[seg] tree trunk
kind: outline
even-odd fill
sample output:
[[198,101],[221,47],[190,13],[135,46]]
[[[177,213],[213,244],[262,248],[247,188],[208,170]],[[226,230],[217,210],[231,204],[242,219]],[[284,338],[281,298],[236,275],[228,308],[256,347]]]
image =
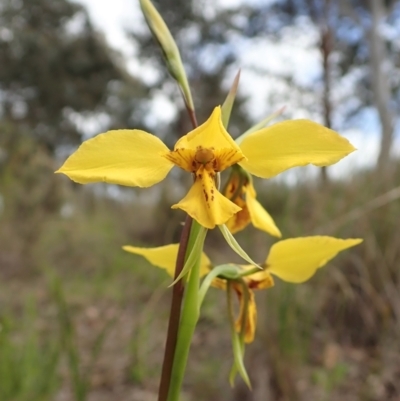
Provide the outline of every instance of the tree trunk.
[[381,133],[380,150],[377,167],[380,174],[385,174],[389,171],[390,165],[390,152],[392,147],[394,126],[392,113],[390,109],[391,91],[387,77],[389,72],[385,64],[388,63],[388,56],[384,38],[382,36],[380,30],[381,25],[385,16],[385,6],[383,0],[369,0],[369,6],[371,13],[371,26],[368,34],[370,45],[370,56],[369,60],[371,71],[372,88],[374,97],[374,101],[378,111],[381,124]]

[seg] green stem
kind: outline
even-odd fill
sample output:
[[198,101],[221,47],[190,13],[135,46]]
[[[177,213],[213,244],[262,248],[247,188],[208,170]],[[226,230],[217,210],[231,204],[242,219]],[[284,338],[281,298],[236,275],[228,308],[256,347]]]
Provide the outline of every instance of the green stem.
[[226,264],[215,267],[207,274],[203,280],[199,290],[199,307],[201,307],[206,294],[214,279],[219,276],[222,276],[223,279],[229,278],[234,279],[238,278],[238,272],[240,268],[236,265],[230,264]]
[[[244,381],[248,386],[251,390],[251,385],[250,380],[246,371],[243,360],[244,352],[244,337],[243,333],[245,329],[245,322],[246,321],[242,320],[241,325],[241,332],[239,336],[236,332],[235,321],[233,308],[232,291],[232,280],[227,280],[227,290],[228,312],[229,319],[231,327],[231,336],[232,346],[234,357],[234,363],[230,372],[229,379],[231,386],[233,386],[235,377],[238,371]],[[244,301],[248,300],[249,294],[245,292]],[[243,317],[247,319],[247,313],[245,310]],[[240,282],[242,281],[245,285],[244,281],[239,279],[240,280],[234,280]],[[243,306],[247,309],[247,303]]]
[[[167,336],[160,382],[158,397],[158,401],[167,401],[171,379],[172,370],[177,340],[181,313],[181,309],[184,292],[184,288],[182,280],[179,280],[173,287],[171,305],[167,332]],[[190,254],[190,248],[188,251],[188,244],[192,226],[193,219],[187,214],[184,227],[181,235],[179,247],[174,276],[174,280],[176,280],[183,269],[186,257]],[[194,130],[198,126],[194,106],[189,105],[182,91],[183,97],[188,114]]]
[[[166,343],[158,396],[158,401],[166,401],[168,397],[169,388],[176,345],[177,341],[181,310],[181,306],[184,293],[184,287],[181,279],[173,287],[170,313],[169,318]],[[184,266],[185,258],[187,253],[190,234],[193,221],[191,217],[187,215],[185,224],[181,235],[179,248],[176,263],[174,280],[180,275],[180,274]]]
[[186,292],[181,317],[181,321],[179,326],[178,339],[176,346],[174,361],[172,371],[170,386],[167,401],[178,401],[180,394],[187,362],[190,347],[197,322],[200,315],[199,306],[200,265],[202,248],[207,231],[208,230],[201,226],[194,220],[187,250],[187,255],[191,252],[197,238],[201,236],[201,248],[195,250],[198,254],[197,261],[190,271],[186,288]]

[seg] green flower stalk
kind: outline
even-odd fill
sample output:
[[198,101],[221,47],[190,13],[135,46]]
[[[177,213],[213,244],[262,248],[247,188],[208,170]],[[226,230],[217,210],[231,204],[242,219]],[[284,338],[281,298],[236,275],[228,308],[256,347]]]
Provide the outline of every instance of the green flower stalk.
[[154,37],[158,43],[161,49],[166,62],[167,68],[171,75],[177,82],[181,90],[187,109],[194,113],[195,110],[189,85],[177,45],[164,21],[152,3],[148,0],[140,0],[140,4],[143,14],[150,29]]

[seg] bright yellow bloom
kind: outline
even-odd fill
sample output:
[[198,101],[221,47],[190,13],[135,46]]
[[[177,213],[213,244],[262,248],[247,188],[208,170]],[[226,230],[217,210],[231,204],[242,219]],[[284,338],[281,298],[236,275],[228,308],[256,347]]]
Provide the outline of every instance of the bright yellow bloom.
[[242,169],[241,168],[233,167],[232,172],[224,189],[222,192],[227,198],[242,209],[229,219],[226,223],[226,225],[232,234],[233,234],[245,228],[250,222],[257,228],[277,237],[281,237],[281,233],[270,215],[256,199],[256,192],[253,185],[251,176]]
[[82,184],[97,182],[104,182],[129,186],[149,187],[163,180],[174,165],[178,166],[194,175],[194,183],[185,198],[171,208],[181,208],[206,228],[213,228],[217,225],[223,224],[234,214],[241,209],[231,202],[216,189],[214,177],[217,173],[245,159],[238,146],[226,131],[221,122],[220,109],[218,106],[206,122],[180,139],[171,152],[162,141],[153,135],[140,130],[115,130],[97,136],[83,143],[76,152],[69,157],[65,163],[57,172],[66,174],[71,179]]
[[83,184],[101,182],[130,186],[149,187],[163,180],[171,169],[175,165],[193,174],[195,181],[185,198],[171,207],[182,209],[207,229],[226,223],[234,214],[241,210],[239,206],[230,201],[217,190],[214,179],[217,173],[235,164],[239,164],[252,174],[266,178],[271,177],[289,168],[309,164],[324,166],[335,163],[355,149],[350,143],[335,132],[320,125],[306,120],[286,121],[255,132],[245,137],[239,147],[223,127],[220,107],[216,107],[206,122],[178,140],[172,152],[165,144],[155,136],[141,130],[116,130],[101,134],[83,143],[66,161],[56,173],[63,173],[76,182]]
[[[323,266],[340,252],[361,243],[363,239],[341,239],[325,236],[310,236],[283,240],[276,243],[271,247],[269,254],[264,264],[264,270],[242,277],[248,287],[250,296],[247,305],[247,315],[245,337],[245,343],[253,342],[257,318],[257,311],[253,291],[272,287],[274,283],[272,274],[287,282],[296,283],[302,283],[311,278],[319,268]],[[158,267],[164,268],[173,277],[175,265],[179,244],[173,244],[164,247],[152,248],[142,248],[126,246],[122,249],[132,253],[142,255],[151,263]],[[240,331],[245,309],[243,288],[239,281],[232,281],[233,287],[238,296],[240,304],[239,316],[236,322],[236,330]],[[201,277],[212,269],[211,262],[203,252],[201,262]],[[216,278],[213,283],[216,288],[226,289],[225,279]],[[255,268],[247,265],[240,268],[246,271]]]

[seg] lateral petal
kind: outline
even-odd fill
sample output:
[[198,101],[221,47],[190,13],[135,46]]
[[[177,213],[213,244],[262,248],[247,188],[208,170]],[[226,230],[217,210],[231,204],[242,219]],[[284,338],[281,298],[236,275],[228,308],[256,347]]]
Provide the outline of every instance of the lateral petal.
[[246,201],[246,187],[244,182],[241,182],[241,178],[239,174],[232,173],[223,191],[224,196],[231,200],[234,203],[242,209],[225,223],[230,232],[234,234],[242,230],[249,224],[251,220],[249,212]]
[[56,173],[63,173],[76,182],[83,184],[98,182],[103,182],[128,186],[149,187],[163,180],[173,166],[173,163],[164,157],[170,151],[160,139],[155,136],[140,130],[114,130],[99,135],[82,143],[78,150],[71,155]]
[[[176,260],[178,254],[179,244],[170,244],[165,246],[150,248],[146,248],[130,246],[123,246],[124,250],[131,253],[143,256],[146,260],[155,266],[166,270],[168,274],[172,277],[174,277]],[[203,252],[201,257],[200,276],[204,276],[206,274],[210,271],[211,263],[207,255]]]
[[335,163],[356,149],[349,143],[349,141],[334,131],[314,122],[307,120],[294,120],[278,123],[258,131],[245,137],[239,147],[248,159],[238,163],[245,169],[252,174],[264,178],[270,178],[290,168],[310,164],[318,166],[327,166]]
[[246,193],[246,202],[252,224],[257,228],[266,232],[273,236],[280,238],[282,236],[280,231],[276,225],[274,221],[270,215],[256,199],[256,193],[252,184],[250,182]]
[[[257,311],[255,299],[253,291],[249,289],[249,297],[247,307],[247,316],[245,324],[245,334],[244,339],[245,343],[250,343],[254,340],[257,321]],[[241,331],[242,322],[244,317],[245,309],[243,291],[239,285],[233,287],[238,295],[240,308],[238,317],[235,322],[235,328],[238,333]]]
[[[227,227],[232,234],[234,234],[244,229],[249,224],[251,220],[249,212],[249,210],[246,203],[244,203],[241,210],[238,212],[231,218],[225,223]],[[235,204],[239,204],[237,200],[235,200]]]
[[280,241],[276,243],[271,247],[269,255],[266,262],[268,271],[285,281],[295,283],[301,283],[313,276],[317,269],[323,266],[341,251],[354,246],[362,242],[362,239],[341,239],[325,236],[313,236],[307,237],[294,238]]
[[183,210],[202,225],[207,228],[212,229],[217,225],[221,225],[225,223],[236,213],[241,209],[221,194],[215,187],[213,174],[208,171],[203,166],[197,171],[195,181],[188,193],[180,202],[172,206],[173,209],[179,208]]

